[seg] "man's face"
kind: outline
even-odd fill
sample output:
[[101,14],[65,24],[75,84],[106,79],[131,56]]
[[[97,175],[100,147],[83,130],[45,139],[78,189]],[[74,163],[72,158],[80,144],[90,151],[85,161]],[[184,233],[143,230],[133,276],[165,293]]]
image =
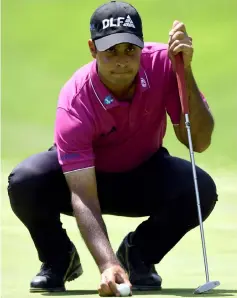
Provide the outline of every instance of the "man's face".
[[118,86],[125,86],[131,83],[134,79],[139,70],[140,64],[141,49],[138,47],[129,43],[123,43],[114,46],[105,51],[101,52],[99,51],[95,51],[95,55],[92,56],[97,59],[98,71],[102,78],[109,82]]

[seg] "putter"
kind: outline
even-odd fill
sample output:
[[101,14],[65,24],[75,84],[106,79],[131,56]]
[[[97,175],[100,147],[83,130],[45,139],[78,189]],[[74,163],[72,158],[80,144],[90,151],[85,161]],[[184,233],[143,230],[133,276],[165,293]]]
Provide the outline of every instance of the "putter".
[[207,258],[205,241],[203,225],[202,216],[200,205],[200,200],[197,179],[195,163],[193,147],[191,135],[191,130],[189,118],[189,111],[188,102],[185,83],[184,66],[182,53],[180,53],[175,56],[176,72],[176,76],[177,80],[180,99],[181,103],[182,111],[185,117],[185,124],[187,131],[188,140],[189,146],[189,150],[192,167],[193,177],[195,189],[196,198],[197,206],[201,237],[203,254],[205,270],[206,279],[206,283],[198,287],[194,292],[194,294],[199,294],[207,292],[211,290],[220,285],[220,281],[209,281],[209,272]]

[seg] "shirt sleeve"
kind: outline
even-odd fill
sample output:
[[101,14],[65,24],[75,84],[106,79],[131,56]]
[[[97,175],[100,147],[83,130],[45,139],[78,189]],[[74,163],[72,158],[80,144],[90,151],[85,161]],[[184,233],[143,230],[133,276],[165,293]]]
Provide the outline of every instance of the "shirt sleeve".
[[60,164],[64,173],[84,169],[82,168],[94,167],[94,155],[92,145],[92,141],[93,131],[92,126],[89,121],[84,115],[84,117],[76,115],[71,111],[59,107],[56,112],[55,135],[55,142],[57,150],[58,158]]

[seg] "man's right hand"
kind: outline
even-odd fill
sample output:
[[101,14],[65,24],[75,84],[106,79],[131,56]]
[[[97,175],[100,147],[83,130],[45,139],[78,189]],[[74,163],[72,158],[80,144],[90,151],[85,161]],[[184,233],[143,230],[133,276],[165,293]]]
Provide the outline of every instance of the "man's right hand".
[[[102,272],[101,277],[101,282],[98,291],[100,296],[104,297],[107,296],[115,296],[119,297],[120,295],[119,291],[117,289],[116,284],[120,284],[123,283],[127,284],[130,288],[131,289],[132,287],[127,274],[122,268],[121,266],[117,265],[111,265],[111,266],[107,268]],[[131,294],[132,296],[132,292],[131,290]]]
[[75,217],[82,236],[96,263],[101,273],[101,281],[99,289],[100,296],[121,296],[116,286],[116,282],[118,284],[124,283],[131,287],[128,277],[124,270],[120,266],[109,241],[108,235],[101,211],[100,204],[98,197],[96,176],[94,168],[89,168],[80,171],[76,171],[68,173],[65,176],[70,189],[72,193],[72,205]]

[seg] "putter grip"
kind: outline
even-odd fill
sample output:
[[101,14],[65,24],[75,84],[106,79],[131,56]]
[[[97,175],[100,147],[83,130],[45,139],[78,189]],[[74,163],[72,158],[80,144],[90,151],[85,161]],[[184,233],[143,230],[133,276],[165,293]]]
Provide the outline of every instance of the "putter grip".
[[187,114],[189,113],[188,102],[186,87],[185,80],[184,65],[182,53],[177,53],[179,54],[175,55],[176,73],[177,80],[179,93],[181,104],[183,114]]

